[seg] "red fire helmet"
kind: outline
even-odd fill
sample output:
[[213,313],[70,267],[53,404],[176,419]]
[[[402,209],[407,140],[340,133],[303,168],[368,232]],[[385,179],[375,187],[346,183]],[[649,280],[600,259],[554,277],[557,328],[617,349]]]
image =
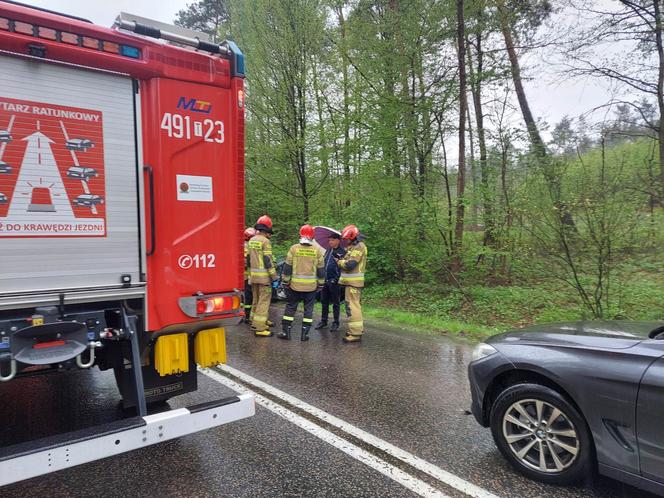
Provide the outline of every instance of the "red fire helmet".
[[244,236],[245,240],[248,240],[252,238],[257,232],[255,228],[251,227],[247,227],[244,232]]
[[268,228],[270,229],[274,226],[273,225],[271,218],[267,215],[262,215],[264,216],[259,217],[256,223],[256,225],[263,225]]
[[300,237],[304,237],[309,239],[313,239],[314,237],[314,229],[312,225],[306,224],[301,227],[299,232],[300,236]]
[[351,240],[356,239],[359,234],[359,230],[355,225],[351,224],[352,225],[347,225],[342,231],[341,237],[344,239]]

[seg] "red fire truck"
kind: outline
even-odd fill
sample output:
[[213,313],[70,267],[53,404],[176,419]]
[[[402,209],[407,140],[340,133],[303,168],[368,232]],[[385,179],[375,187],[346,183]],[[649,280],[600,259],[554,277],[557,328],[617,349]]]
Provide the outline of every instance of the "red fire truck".
[[234,42],[215,43],[194,32],[121,13],[111,30],[82,19],[11,2],[0,2],[0,386],[26,375],[87,368],[112,369],[126,408],[135,408],[138,415],[102,426],[23,445],[0,448],[0,485],[73,466],[251,416],[255,410],[252,396],[242,395],[205,404],[148,415],[146,406],[197,389],[197,366],[208,367],[225,362],[225,326],[240,322],[240,292],[243,282],[244,178],[244,57]]

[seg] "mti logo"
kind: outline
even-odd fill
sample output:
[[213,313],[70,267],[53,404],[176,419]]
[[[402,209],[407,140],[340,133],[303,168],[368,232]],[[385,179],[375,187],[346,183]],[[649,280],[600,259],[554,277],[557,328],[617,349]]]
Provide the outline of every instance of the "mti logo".
[[209,114],[212,109],[212,103],[193,98],[188,100],[186,97],[180,97],[177,106],[178,109],[182,109],[187,110],[194,112]]

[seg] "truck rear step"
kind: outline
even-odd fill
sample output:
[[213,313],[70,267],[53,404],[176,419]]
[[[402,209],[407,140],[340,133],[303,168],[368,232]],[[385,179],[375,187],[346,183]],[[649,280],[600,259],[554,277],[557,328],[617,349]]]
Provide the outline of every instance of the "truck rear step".
[[176,409],[151,415],[134,417],[94,427],[3,448],[0,448],[0,487],[5,485],[112,456],[239,420],[255,414],[254,396],[245,394],[183,408]]

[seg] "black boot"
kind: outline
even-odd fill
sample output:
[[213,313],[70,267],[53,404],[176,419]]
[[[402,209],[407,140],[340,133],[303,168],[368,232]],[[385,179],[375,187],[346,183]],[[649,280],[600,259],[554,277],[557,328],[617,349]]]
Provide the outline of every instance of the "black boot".
[[303,324],[301,334],[301,341],[307,341],[310,339],[309,338],[308,334],[310,329],[310,325],[309,325],[304,326]]
[[327,320],[321,320],[316,324],[315,329],[315,330],[319,330],[323,328],[327,327]]
[[291,333],[292,323],[290,322],[286,321],[282,322],[282,332],[278,334],[278,338],[289,340],[291,339]]
[[330,332],[335,332],[339,330],[339,323],[338,321],[334,321],[331,326],[330,328]]

